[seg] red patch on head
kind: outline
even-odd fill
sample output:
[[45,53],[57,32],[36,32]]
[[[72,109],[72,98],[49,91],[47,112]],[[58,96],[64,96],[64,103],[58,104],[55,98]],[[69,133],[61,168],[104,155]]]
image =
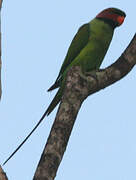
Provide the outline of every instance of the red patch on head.
[[115,22],[118,23],[119,27],[124,21],[125,17],[112,12],[112,14],[109,10],[111,9],[107,9],[103,11],[96,16],[96,18],[101,18],[110,19]]

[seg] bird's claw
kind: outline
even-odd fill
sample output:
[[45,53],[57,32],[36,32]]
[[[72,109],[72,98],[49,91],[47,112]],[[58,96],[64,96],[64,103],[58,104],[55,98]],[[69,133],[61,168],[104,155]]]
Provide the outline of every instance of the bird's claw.
[[95,73],[98,71],[90,71],[92,72],[87,72],[83,73],[86,75],[84,76],[90,77],[94,79],[98,82],[97,74]]
[[98,84],[98,80],[96,72],[97,72],[96,69],[95,71],[87,72],[82,72],[80,75],[81,77],[87,81],[91,81],[89,80],[90,78],[94,79]]

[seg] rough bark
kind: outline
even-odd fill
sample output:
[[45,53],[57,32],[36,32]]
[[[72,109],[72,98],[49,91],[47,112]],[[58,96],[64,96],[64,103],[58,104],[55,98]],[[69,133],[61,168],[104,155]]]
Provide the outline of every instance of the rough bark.
[[[1,84],[1,63],[2,65],[1,60],[1,14],[0,15],[0,100],[1,98],[2,91]],[[0,167],[0,180],[8,180],[8,179],[5,172],[3,170],[1,166]],[[0,14],[1,12],[2,4],[2,2],[4,1],[0,0]]]
[[[1,57],[1,14],[0,17],[0,100],[1,98],[2,93],[1,80],[1,68],[2,64]],[[0,14],[1,12],[2,4],[3,0],[0,0]]]
[[7,176],[6,175],[6,174],[1,167],[0,165],[0,180],[8,180]]
[[82,103],[88,96],[110,85],[124,77],[133,67],[136,63],[136,33],[128,47],[115,63],[105,69],[99,71],[86,74],[82,74],[80,67],[74,67],[68,72],[66,86],[64,94],[62,99],[53,125],[45,147],[43,152],[35,174],[34,180],[52,180],[55,178],[57,170],[64,154],[75,120]]

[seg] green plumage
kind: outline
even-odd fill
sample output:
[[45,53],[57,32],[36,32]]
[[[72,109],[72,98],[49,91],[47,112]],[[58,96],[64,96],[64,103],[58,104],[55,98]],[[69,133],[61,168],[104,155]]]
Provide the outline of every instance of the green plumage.
[[86,72],[99,69],[100,66],[107,51],[113,35],[113,28],[103,21],[100,20],[95,18],[89,23],[82,26],[81,27],[78,31],[73,40],[68,50],[68,52],[63,63],[58,76],[54,84],[50,87],[48,91],[52,90],[56,88],[60,87],[55,97],[46,111],[47,115],[49,115],[55,107],[60,101],[63,94],[63,89],[65,88],[60,86],[62,86],[62,80],[65,80],[66,74],[66,73],[69,69],[72,66],[76,66],[76,65],[80,66],[83,72]]
[[48,90],[49,91],[50,91],[56,88],[60,88],[59,89],[54,98],[45,112],[36,125],[24,140],[3,164],[3,165],[7,163],[10,158],[15,154],[31,135],[39,125],[42,121],[46,115],[49,115],[60,101],[63,95],[64,90],[65,86],[65,81],[68,70],[73,66],[80,66],[82,70],[83,73],[86,72],[99,69],[100,66],[108,49],[110,43],[112,39],[114,29],[122,24],[126,15],[124,12],[116,8],[108,8],[99,13],[96,17],[96,18],[91,21],[87,24],[84,25],[80,28],[72,41],[60,70],[59,74],[55,82]]

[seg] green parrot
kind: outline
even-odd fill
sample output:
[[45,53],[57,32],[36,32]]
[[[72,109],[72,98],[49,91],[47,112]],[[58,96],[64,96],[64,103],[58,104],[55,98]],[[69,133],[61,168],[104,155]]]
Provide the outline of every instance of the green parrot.
[[123,22],[126,16],[124,12],[119,9],[115,8],[108,8],[99,13],[95,18],[88,23],[80,27],[77,33],[73,39],[69,48],[66,56],[62,65],[59,73],[57,78],[55,82],[48,90],[49,91],[59,88],[54,98],[45,112],[39,121],[34,128],[25,139],[18,147],[3,164],[3,165],[7,163],[7,162],[20,148],[35,130],[39,125],[45,117],[46,115],[48,116],[54,109],[61,100],[65,86],[64,86],[67,73],[72,66],[80,66],[82,70],[83,74],[85,72],[89,72],[93,70],[98,70],[102,62],[107,51],[113,36],[114,31],[116,27],[120,26]]
[[43,116],[43,119],[45,115],[49,115],[60,101],[63,94],[64,87],[63,86],[65,79],[67,73],[71,66],[80,66],[82,70],[82,72],[89,72],[93,70],[98,70],[102,62],[107,51],[113,36],[114,29],[122,24],[126,15],[124,12],[116,8],[109,8],[104,10],[96,16],[93,20],[86,24],[80,27],[77,33],[73,39],[69,48],[66,56],[62,65],[59,73],[57,78],[55,82],[48,90],[49,91],[59,88],[59,89],[54,98],[47,109]]

